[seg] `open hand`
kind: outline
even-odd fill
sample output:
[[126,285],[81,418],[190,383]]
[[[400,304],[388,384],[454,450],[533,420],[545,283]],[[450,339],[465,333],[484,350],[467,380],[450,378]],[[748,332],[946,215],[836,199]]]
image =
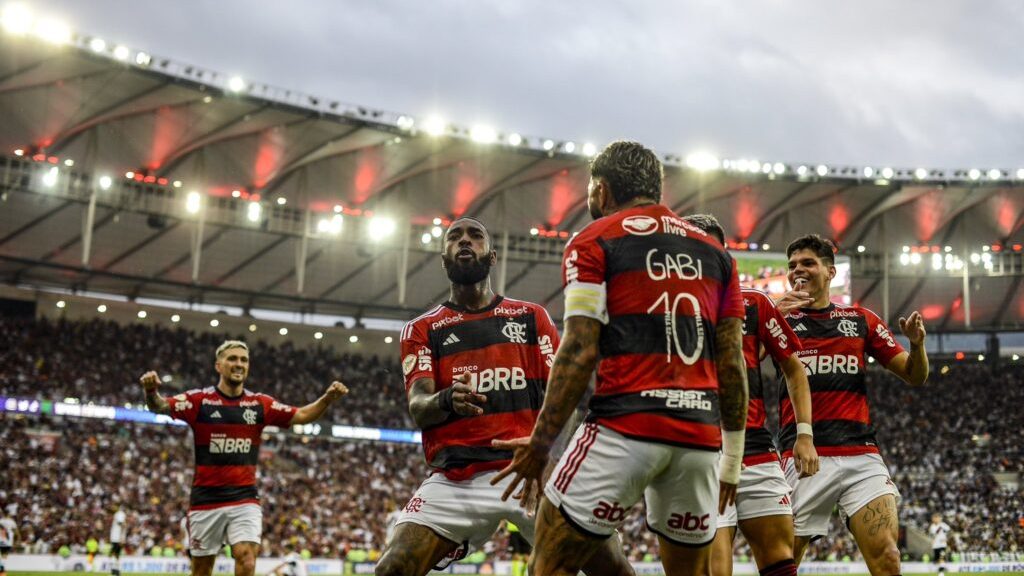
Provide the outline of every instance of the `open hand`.
[[[491,485],[495,485],[511,474],[516,474],[502,495],[502,500],[505,501],[511,496],[519,500],[521,507],[525,509],[528,515],[532,516],[536,510],[541,490],[541,479],[548,462],[548,451],[530,443],[531,437],[521,437],[510,440],[492,440],[492,447],[503,450],[513,450],[513,461],[491,479]],[[522,488],[516,491],[522,483]]]

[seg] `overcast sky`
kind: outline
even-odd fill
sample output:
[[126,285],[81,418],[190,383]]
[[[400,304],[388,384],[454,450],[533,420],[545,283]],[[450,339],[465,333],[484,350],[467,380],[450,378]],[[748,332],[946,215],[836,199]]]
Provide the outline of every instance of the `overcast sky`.
[[332,99],[425,117],[434,111],[460,124],[486,123],[506,131],[601,144],[617,138],[638,139],[665,153],[708,149],[723,157],[755,157],[761,160],[958,168],[1024,166],[1024,1],[756,0],[643,1],[433,0],[287,1],[21,0],[39,12],[63,15],[76,31],[207,68]]

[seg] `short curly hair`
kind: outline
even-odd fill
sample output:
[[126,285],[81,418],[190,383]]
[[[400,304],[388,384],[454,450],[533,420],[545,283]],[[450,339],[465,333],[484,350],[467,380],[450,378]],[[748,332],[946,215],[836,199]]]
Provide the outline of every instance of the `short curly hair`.
[[801,250],[810,250],[825,263],[830,266],[835,264],[835,253],[837,250],[835,245],[832,241],[817,234],[809,234],[797,238],[788,245],[786,253],[788,259],[795,252]]
[[725,244],[725,232],[719,220],[713,214],[692,214],[684,217],[683,220],[693,225],[716,238],[724,247]]
[[638,142],[628,141],[615,141],[607,146],[591,163],[590,169],[592,178],[602,178],[608,185],[616,204],[620,205],[639,197],[650,198],[657,202],[661,201],[664,172],[663,166],[655,153]]

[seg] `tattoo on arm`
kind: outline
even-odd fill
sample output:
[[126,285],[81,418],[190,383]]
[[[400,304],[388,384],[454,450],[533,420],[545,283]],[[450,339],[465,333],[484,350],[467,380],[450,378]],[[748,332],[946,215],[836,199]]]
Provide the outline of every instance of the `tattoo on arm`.
[[719,392],[722,426],[724,430],[736,431],[745,429],[748,409],[748,387],[746,371],[742,350],[742,318],[724,318],[718,324],[715,336],[716,350],[716,365],[719,384]]
[[161,414],[170,415],[171,411],[170,406],[166,399],[161,396],[155,389],[145,391],[146,404],[149,410],[154,413]]
[[559,348],[551,371],[544,402],[533,432],[533,442],[550,448],[569,419],[585,392],[591,376],[598,362],[599,350],[600,323],[596,320],[584,317],[569,317],[566,326],[566,335]]
[[417,426],[423,429],[441,423],[449,417],[450,413],[440,407],[435,381],[431,378],[420,378],[413,383],[408,392],[408,403],[410,413]]

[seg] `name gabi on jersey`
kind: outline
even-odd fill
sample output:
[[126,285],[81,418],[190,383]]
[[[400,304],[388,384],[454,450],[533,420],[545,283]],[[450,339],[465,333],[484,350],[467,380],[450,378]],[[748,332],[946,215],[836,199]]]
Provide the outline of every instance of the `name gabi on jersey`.
[[815,349],[801,351],[799,359],[804,366],[805,372],[808,375],[841,373],[842,374],[859,374],[859,360],[857,356],[841,354],[825,355],[818,355]]
[[[504,368],[505,367],[487,368],[477,373],[475,365],[470,375],[470,384],[477,393],[483,393],[502,390],[511,391],[525,389],[527,385],[525,371],[522,367]],[[470,367],[452,369],[453,373],[468,372]]]
[[685,253],[670,254],[661,252],[656,248],[649,251],[646,256],[646,264],[649,277],[656,282],[672,278],[684,280],[697,280],[703,278],[702,269],[702,262]]
[[669,408],[700,410],[710,411],[713,407],[712,402],[706,398],[706,392],[699,390],[663,389],[642,390],[641,397],[665,399],[665,405]]
[[252,446],[252,439],[246,438],[234,438],[228,437],[224,434],[211,434],[209,449],[211,454],[250,453]]

